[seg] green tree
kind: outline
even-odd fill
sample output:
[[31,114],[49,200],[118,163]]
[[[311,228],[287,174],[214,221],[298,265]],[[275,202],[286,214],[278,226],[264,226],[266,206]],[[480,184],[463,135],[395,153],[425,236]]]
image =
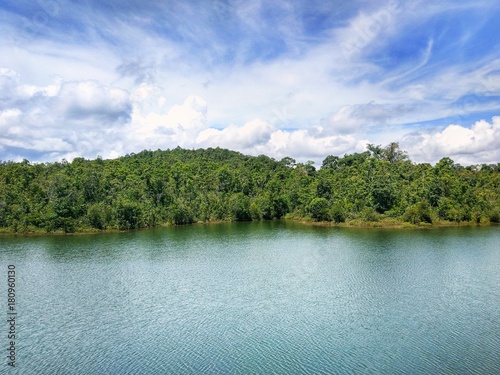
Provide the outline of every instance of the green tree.
[[232,194],[229,200],[229,207],[231,220],[240,221],[249,221],[252,219],[250,209],[250,199],[241,192]]
[[324,198],[315,198],[310,202],[309,207],[309,211],[312,218],[318,221],[327,221],[330,219],[329,216],[328,201]]
[[423,201],[415,204],[411,206],[406,209],[403,217],[405,222],[409,222],[414,224],[418,224],[422,222],[428,223],[432,223],[432,213],[429,205],[427,201]]

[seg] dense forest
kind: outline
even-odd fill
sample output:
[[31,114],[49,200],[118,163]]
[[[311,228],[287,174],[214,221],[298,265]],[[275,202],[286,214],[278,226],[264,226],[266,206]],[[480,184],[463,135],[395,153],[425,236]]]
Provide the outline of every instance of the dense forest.
[[500,164],[463,167],[444,157],[436,165],[412,163],[396,142],[385,147],[368,144],[367,151],[343,156],[327,156],[320,167],[316,169],[313,162],[299,163],[288,157],[278,161],[263,155],[255,157],[220,148],[189,150],[179,148],[165,151],[145,151],[110,160],[76,158],[72,162],[34,163],[27,162],[0,162],[0,232],[68,232],[141,228],[169,224],[186,224],[198,222],[266,220],[285,217],[295,219],[360,225],[377,223],[381,225],[404,224],[409,225],[427,225],[458,222],[481,223],[498,223],[500,219]]

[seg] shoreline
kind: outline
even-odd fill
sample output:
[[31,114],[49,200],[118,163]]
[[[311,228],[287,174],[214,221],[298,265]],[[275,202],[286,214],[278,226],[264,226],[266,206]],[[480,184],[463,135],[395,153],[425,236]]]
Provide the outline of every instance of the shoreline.
[[433,223],[429,223],[421,222],[417,224],[401,221],[383,219],[379,221],[373,221],[349,220],[345,222],[338,223],[327,221],[315,221],[304,219],[286,219],[292,221],[299,222],[305,225],[325,227],[352,228],[378,228],[401,229],[428,229],[450,227],[486,227],[499,225],[499,223],[491,222],[480,222],[480,223],[469,221],[456,222],[450,221],[440,220]]
[[[261,222],[268,221],[287,221],[309,226],[340,228],[379,229],[434,229],[450,227],[481,227],[498,226],[500,223],[490,222],[484,222],[480,223],[472,222],[461,222],[439,221],[432,223],[422,223],[414,224],[407,222],[394,220],[368,221],[352,220],[339,223],[327,221],[315,221],[305,218],[281,218],[283,219],[261,220]],[[218,220],[216,221],[200,221],[182,225],[166,223],[150,227],[127,229],[118,229],[114,228],[101,230],[97,229],[87,228],[78,229],[73,232],[56,231],[54,232],[47,232],[41,229],[32,231],[18,232],[12,231],[5,228],[0,229],[0,236],[27,237],[62,236],[73,236],[103,234],[122,233],[171,227],[182,227],[194,225],[211,225],[226,224],[248,222],[260,222],[258,221],[242,221]]]

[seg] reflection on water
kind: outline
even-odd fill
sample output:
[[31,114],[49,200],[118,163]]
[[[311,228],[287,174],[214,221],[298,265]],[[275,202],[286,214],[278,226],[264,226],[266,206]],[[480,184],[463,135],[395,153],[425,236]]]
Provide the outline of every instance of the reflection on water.
[[442,373],[500,373],[497,350],[500,345],[500,294],[497,289],[500,284],[500,231],[496,228],[449,228],[426,230],[346,229],[303,226],[295,223],[274,222],[201,225],[109,234],[39,237],[0,237],[1,264],[14,263],[18,272],[19,347],[17,368],[9,374],[219,374]]

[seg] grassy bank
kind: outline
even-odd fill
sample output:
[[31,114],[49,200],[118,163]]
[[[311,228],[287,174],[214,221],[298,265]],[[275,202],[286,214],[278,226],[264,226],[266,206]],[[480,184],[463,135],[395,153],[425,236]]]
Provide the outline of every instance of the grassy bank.
[[385,219],[378,221],[363,221],[358,219],[350,220],[340,223],[325,221],[316,221],[309,219],[288,219],[307,225],[329,227],[352,228],[358,227],[359,228],[400,228],[404,229],[413,228],[428,228],[451,227],[494,226],[499,224],[484,221],[479,223],[475,222],[455,222],[443,220],[430,223],[421,222],[416,224],[393,219]]

